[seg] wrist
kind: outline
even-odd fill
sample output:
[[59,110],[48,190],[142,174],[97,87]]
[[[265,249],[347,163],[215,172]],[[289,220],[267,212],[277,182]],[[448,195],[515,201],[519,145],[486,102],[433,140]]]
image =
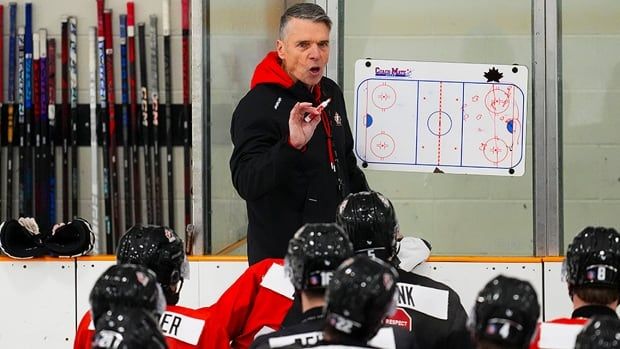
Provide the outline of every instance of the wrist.
[[289,135],[287,138],[287,144],[291,147],[302,152],[305,152],[307,147],[306,146],[305,144],[295,144],[293,141],[292,143],[291,139]]

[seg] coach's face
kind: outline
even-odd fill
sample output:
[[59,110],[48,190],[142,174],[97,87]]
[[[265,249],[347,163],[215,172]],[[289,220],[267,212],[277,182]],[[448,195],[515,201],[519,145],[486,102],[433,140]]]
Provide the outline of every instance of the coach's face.
[[278,55],[282,62],[283,68],[295,82],[300,81],[310,88],[317,84],[322,78],[327,63],[329,59],[329,34],[330,30],[326,24],[297,18],[291,18],[287,24],[283,32],[283,36],[276,44]]

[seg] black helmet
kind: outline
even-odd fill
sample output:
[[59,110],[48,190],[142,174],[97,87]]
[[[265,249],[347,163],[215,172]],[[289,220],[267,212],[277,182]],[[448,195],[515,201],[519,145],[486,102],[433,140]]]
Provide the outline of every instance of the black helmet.
[[91,348],[100,349],[163,349],[168,348],[165,338],[160,329],[157,321],[154,316],[145,309],[120,307],[106,312],[95,324],[95,332]]
[[325,310],[327,327],[351,337],[367,340],[373,337],[381,326],[384,319],[395,311],[397,302],[397,274],[396,270],[381,260],[362,255],[358,255],[348,259],[335,271],[326,293],[326,306]]
[[381,194],[377,192],[360,192],[347,195],[338,208],[336,218],[336,222],[342,226],[352,243],[356,253],[367,253],[387,261],[391,260],[397,253],[397,236],[399,227],[394,208],[391,202]]
[[618,269],[620,268],[620,235],[614,228],[594,227],[588,227],[577,234],[568,248],[563,268],[564,277],[569,285],[574,286],[592,286],[616,288],[620,287],[620,274]]
[[97,280],[90,293],[89,299],[92,313],[93,321],[97,321],[99,317],[114,306],[123,306],[143,308],[158,315],[164,314],[165,306],[165,300],[161,288],[157,282],[155,274],[150,270],[143,266],[130,264],[122,264],[109,267]]
[[606,316],[596,316],[592,318],[582,330],[577,337],[575,345],[575,349],[596,349],[600,348],[605,349],[611,349],[620,348],[620,319]]
[[488,282],[478,295],[471,320],[474,333],[478,339],[485,339],[503,345],[527,348],[536,329],[538,318],[540,314],[540,307],[536,293],[532,286],[529,282],[501,275]]
[[132,227],[121,237],[117,252],[117,259],[118,263],[125,263],[140,264],[154,271],[157,276],[157,281],[162,284],[164,293],[168,304],[176,304],[178,300],[178,290],[174,291],[170,288],[181,282],[189,276],[189,267],[185,253],[183,243],[179,236],[172,230],[166,227],[156,226],[143,226],[137,225]]
[[347,236],[341,228],[335,223],[318,223],[314,224],[306,224],[298,230],[289,242],[287,253],[285,257],[285,270],[296,290],[317,289],[322,289],[326,288],[333,272],[343,261],[353,255],[353,248]]

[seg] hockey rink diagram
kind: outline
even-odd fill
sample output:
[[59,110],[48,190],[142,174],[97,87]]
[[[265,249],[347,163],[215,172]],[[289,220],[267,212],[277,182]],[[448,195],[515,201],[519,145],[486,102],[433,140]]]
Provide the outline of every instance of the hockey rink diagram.
[[[378,76],[376,67],[374,77],[366,78],[356,83],[355,98],[355,153],[362,166],[375,169],[406,171],[500,175],[523,175],[525,168],[525,115],[527,94],[516,84],[509,81],[484,81],[436,79],[415,79],[412,73],[414,69],[398,69],[390,76]],[[483,77],[482,72],[474,76]]]

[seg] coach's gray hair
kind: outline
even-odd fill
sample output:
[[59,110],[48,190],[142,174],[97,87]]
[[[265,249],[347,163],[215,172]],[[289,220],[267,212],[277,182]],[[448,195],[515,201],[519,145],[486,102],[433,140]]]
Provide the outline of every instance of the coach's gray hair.
[[288,8],[280,19],[279,35],[281,40],[284,36],[284,32],[287,24],[293,18],[308,20],[318,23],[324,23],[331,31],[332,22],[323,9],[323,8],[318,5],[311,3],[298,3]]

